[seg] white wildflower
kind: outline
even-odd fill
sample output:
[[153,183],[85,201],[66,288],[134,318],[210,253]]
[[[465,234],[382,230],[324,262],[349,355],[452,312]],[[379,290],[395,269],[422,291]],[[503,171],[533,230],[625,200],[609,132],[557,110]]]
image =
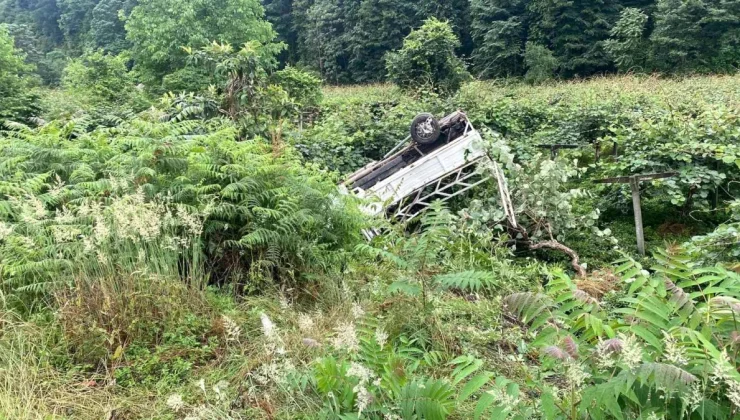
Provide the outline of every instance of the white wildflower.
[[375,333],[375,339],[376,341],[379,345],[381,349],[382,350],[387,342],[387,341],[389,337],[382,327],[379,326],[376,330]]
[[177,216],[180,222],[187,230],[190,235],[194,237],[200,237],[203,231],[203,222],[200,217],[196,214],[191,212],[184,206],[177,206]]
[[353,316],[355,320],[362,318],[365,314],[365,312],[361,305],[358,303],[353,303],[352,310],[351,308],[352,316]]
[[715,361],[712,373],[711,380],[714,385],[719,385],[728,381],[732,380],[730,373],[732,368],[729,359],[726,349],[720,353],[719,359]]
[[106,224],[106,223],[102,216],[96,215],[94,219],[94,227],[93,229],[94,233],[93,235],[95,242],[99,245],[106,241],[110,234],[110,230]]
[[225,399],[225,395],[224,391],[228,388],[229,384],[226,380],[221,380],[212,387],[213,390],[219,400]]
[[0,221],[0,240],[2,240],[9,236],[13,231],[13,229],[11,225],[7,224],[4,222]]
[[279,363],[273,361],[268,364],[263,364],[254,372],[251,375],[259,384],[264,385],[272,384],[283,385],[288,383],[289,376],[294,373],[296,369],[292,362],[288,358]]
[[112,191],[114,193],[122,190],[126,190],[128,187],[128,182],[126,179],[122,178],[116,178],[111,175],[108,180]]
[[62,210],[55,210],[55,222],[59,224],[71,224],[74,220],[74,214],[65,206],[63,206]]
[[341,324],[335,329],[336,335],[332,340],[333,347],[340,349],[344,349],[350,352],[355,352],[359,350],[359,342],[354,323],[350,322]]
[[172,410],[176,412],[177,412],[184,408],[185,404],[180,394],[173,394],[168,397],[168,398],[166,402],[167,406]]
[[290,308],[290,304],[288,299],[286,296],[282,295],[280,295],[279,298],[278,298],[281,309],[286,310]]
[[359,379],[361,384],[368,383],[371,379],[375,377],[372,371],[359,363],[352,362],[346,374],[348,376],[355,377]]
[[116,230],[116,234],[121,238],[134,240],[141,239],[146,242],[150,242],[156,239],[160,236],[168,212],[161,203],[153,202],[146,202],[144,193],[142,188],[140,187],[135,194],[125,196],[114,201],[110,206],[111,213]]
[[225,338],[227,342],[238,342],[241,334],[241,329],[237,323],[229,317],[223,314],[222,319],[224,328]]
[[28,249],[35,249],[36,247],[35,241],[31,238],[26,236],[22,236],[19,238],[22,243],[22,247],[23,246]]
[[492,396],[496,404],[504,409],[504,411],[510,411],[514,410],[519,403],[519,398],[510,395],[503,389],[496,387],[486,392]]
[[32,195],[27,195],[22,202],[16,197],[9,197],[8,200],[20,206],[20,217],[23,222],[28,223],[32,223],[44,219],[47,213],[44,203],[37,197]]
[[600,339],[596,347],[596,364],[600,369],[605,370],[613,368],[615,365],[615,360],[612,356],[613,351],[609,349],[608,343]]
[[352,362],[346,374],[347,376],[359,378],[359,383],[352,389],[356,394],[356,406],[358,410],[358,415],[362,413],[372,401],[372,395],[368,390],[366,386],[376,376],[371,370],[360,364],[355,362]]
[[359,387],[355,389],[356,393],[356,397],[355,401],[356,407],[358,411],[358,416],[360,416],[365,409],[372,403],[373,398],[372,394],[368,390],[368,389],[364,387]]
[[298,325],[301,332],[308,333],[313,331],[315,325],[313,320],[310,315],[306,314],[300,314],[298,318]]
[[78,216],[82,217],[86,217],[91,215],[98,214],[97,208],[93,208],[97,203],[86,200],[79,205],[76,211]]
[[634,335],[628,336],[620,333],[620,338],[622,342],[621,359],[622,363],[627,366],[628,369],[633,370],[637,368],[642,363],[643,351],[636,338]]
[[52,235],[54,239],[55,243],[65,243],[75,241],[80,234],[82,233],[80,229],[72,226],[62,225],[61,225],[51,227]]
[[688,362],[684,349],[678,345],[678,343],[676,339],[665,331],[663,331],[664,337],[664,350],[663,355],[666,361],[674,364],[678,366],[685,366]]
[[320,343],[316,340],[311,338],[304,338],[303,337],[302,342],[306,347],[312,348],[316,348],[320,347]]
[[202,377],[197,383],[199,388],[201,389],[204,394],[206,394],[205,380]]
[[732,403],[735,407],[740,408],[740,383],[736,380],[732,379],[726,382],[728,387],[727,396]]
[[580,389],[586,379],[590,377],[590,374],[586,373],[582,365],[572,360],[566,363],[566,369],[565,376],[566,380],[571,387],[571,389]]
[[268,338],[274,338],[276,334],[276,329],[275,325],[265,313],[261,313],[260,317],[264,336]]
[[690,384],[689,392],[681,396],[685,406],[688,407],[689,412],[695,411],[700,405],[704,399],[703,387],[703,383],[697,380]]
[[277,378],[278,378],[278,368],[276,362],[270,362],[272,363],[260,365],[256,372],[252,372],[252,376],[260,385],[266,385]]
[[351,299],[353,295],[354,294],[352,290],[346,282],[342,282],[342,290],[343,294],[347,299]]
[[55,175],[55,181],[49,191],[49,195],[55,198],[59,196],[61,192],[65,185],[64,181],[58,176],[60,175]]

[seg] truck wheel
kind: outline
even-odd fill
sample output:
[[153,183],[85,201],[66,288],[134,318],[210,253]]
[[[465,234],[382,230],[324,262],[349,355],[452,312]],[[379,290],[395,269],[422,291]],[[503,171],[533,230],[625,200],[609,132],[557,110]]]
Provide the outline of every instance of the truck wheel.
[[411,136],[414,141],[423,145],[433,144],[440,136],[440,127],[438,122],[431,113],[422,113],[415,117],[411,125]]

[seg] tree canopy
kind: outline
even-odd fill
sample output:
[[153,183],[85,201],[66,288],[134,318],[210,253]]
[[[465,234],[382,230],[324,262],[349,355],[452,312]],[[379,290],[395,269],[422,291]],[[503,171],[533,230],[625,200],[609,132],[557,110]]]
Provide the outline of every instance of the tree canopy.
[[[448,22],[459,41],[454,53],[468,63],[472,74],[480,78],[517,77],[534,74],[529,65],[535,51],[542,57],[552,55],[546,76],[537,65],[538,78],[575,78],[619,72],[704,73],[734,72],[740,65],[740,0],[423,0],[416,2],[395,0],[0,0],[0,23],[7,23],[16,43],[26,54],[26,62],[34,65],[45,84],[58,84],[66,58],[76,58],[96,49],[115,54],[130,51],[131,64],[138,69],[141,82],[159,84],[168,74],[163,89],[199,87],[204,75],[181,71],[187,62],[183,47],[201,48],[215,41],[239,47],[248,41],[283,42],[287,46],[279,56],[281,66],[289,65],[314,71],[325,81],[336,84],[366,83],[388,80],[385,55],[401,48],[404,38],[430,18]],[[527,44],[532,46],[527,60]]]
[[161,77],[184,66],[187,54],[183,51],[183,47],[200,48],[214,42],[241,45],[249,41],[256,41],[266,43],[273,41],[276,35],[270,24],[263,19],[264,11],[260,3],[256,0],[141,0],[126,21],[127,39],[132,43],[132,52],[137,66],[157,77]]

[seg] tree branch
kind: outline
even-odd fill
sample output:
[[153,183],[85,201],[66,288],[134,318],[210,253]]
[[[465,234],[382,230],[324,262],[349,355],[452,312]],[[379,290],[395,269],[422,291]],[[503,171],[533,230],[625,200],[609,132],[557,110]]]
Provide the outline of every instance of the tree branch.
[[562,244],[555,240],[550,240],[548,241],[544,241],[530,246],[530,250],[546,249],[550,249],[562,252],[569,256],[571,259],[571,264],[573,268],[576,272],[579,277],[583,278],[587,276],[587,273],[584,267],[580,265],[579,258],[578,254],[570,248]]

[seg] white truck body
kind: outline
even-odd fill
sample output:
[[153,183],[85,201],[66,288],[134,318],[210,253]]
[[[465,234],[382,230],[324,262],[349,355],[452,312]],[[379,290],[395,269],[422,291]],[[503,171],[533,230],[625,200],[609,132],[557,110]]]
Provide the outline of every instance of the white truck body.
[[352,192],[359,197],[367,199],[372,202],[361,209],[368,215],[373,216],[381,214],[389,207],[399,203],[405,198],[425,187],[457,171],[486,156],[481,137],[478,131],[471,128],[461,137],[442,147],[433,151],[387,178],[367,190],[356,189]]

